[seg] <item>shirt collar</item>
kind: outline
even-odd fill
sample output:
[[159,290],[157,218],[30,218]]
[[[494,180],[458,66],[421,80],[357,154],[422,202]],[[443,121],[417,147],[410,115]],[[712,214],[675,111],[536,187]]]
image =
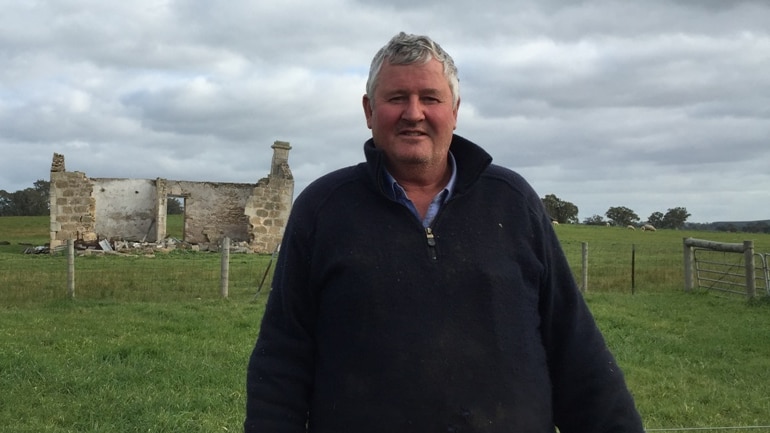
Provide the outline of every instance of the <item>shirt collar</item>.
[[[452,195],[455,187],[457,176],[457,168],[455,159],[452,152],[448,152],[448,157],[451,173],[450,179],[446,185],[438,194],[444,196],[442,203],[446,202]],[[406,197],[405,190],[398,183],[385,167],[383,170],[385,177],[386,183],[389,187],[384,190],[391,199],[398,200]]]

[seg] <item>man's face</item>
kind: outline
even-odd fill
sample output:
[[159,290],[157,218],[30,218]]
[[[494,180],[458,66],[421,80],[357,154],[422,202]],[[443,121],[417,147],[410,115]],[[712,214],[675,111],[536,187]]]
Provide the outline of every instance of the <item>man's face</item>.
[[428,167],[446,164],[446,158],[456,124],[458,106],[453,106],[453,99],[449,84],[443,73],[443,65],[433,58],[428,64],[392,65],[386,62],[382,65],[372,101],[365,95],[362,101],[368,126],[372,131],[375,146],[384,152],[391,168],[397,168],[418,165]]

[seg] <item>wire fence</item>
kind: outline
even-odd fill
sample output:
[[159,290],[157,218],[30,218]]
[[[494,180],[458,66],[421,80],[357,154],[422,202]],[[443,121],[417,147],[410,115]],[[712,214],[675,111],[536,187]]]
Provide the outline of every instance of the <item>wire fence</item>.
[[[250,299],[264,286],[270,287],[271,279],[267,272],[272,264],[273,257],[269,255],[238,253],[229,255],[223,276],[222,252],[195,252],[179,250],[175,251],[151,251],[124,253],[106,253],[98,251],[78,251],[70,264],[66,251],[49,254],[38,254],[0,255],[0,303],[7,305],[60,299],[70,297],[81,299],[99,299],[121,301],[166,301],[196,299],[214,299],[224,297],[239,299]],[[223,278],[227,285],[227,290],[223,292]]]
[[[75,259],[75,297],[85,299],[146,300],[159,299],[213,298],[219,297],[222,274],[220,253],[179,251],[169,253],[152,251],[144,253],[120,254],[87,253],[79,252]],[[682,260],[680,251],[660,246],[638,245],[609,242],[563,242],[563,248],[576,280],[583,290],[593,292],[623,292],[672,290],[682,288]],[[0,295],[7,301],[19,301],[30,297],[48,299],[60,298],[67,288],[67,258],[65,252],[54,254],[0,256],[0,285],[7,288]],[[247,292],[254,294],[261,284],[269,286],[272,256],[252,254],[232,254],[229,261],[228,283],[234,296]]]
[[677,247],[666,244],[636,244],[629,242],[599,241],[595,240],[590,242],[570,241],[562,241],[562,246],[576,281],[584,292],[611,292],[634,293],[638,291],[667,291],[683,289],[683,263],[681,246]]
[[[146,251],[127,254],[107,254],[95,251],[78,252],[74,260],[75,297],[82,299],[146,300],[207,299],[221,297],[222,271],[221,252],[195,252],[187,250],[170,251]],[[641,244],[595,240],[588,242],[562,240],[562,246],[576,281],[584,292],[604,292],[625,293],[670,291],[684,289],[682,245],[650,243]],[[0,254],[0,300],[3,304],[21,302],[29,299],[44,300],[61,298],[67,291],[68,269],[66,252],[52,254]],[[261,286],[270,287],[274,255],[232,253],[228,260],[227,278],[231,297],[236,299],[253,297]],[[767,275],[767,253],[759,262],[758,277]],[[765,283],[761,292],[770,294]]]

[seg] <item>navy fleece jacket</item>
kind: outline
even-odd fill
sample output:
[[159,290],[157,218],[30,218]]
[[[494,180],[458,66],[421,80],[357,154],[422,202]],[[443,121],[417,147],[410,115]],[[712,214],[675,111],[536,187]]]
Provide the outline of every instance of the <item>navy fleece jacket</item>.
[[477,145],[455,135],[450,149],[457,161],[457,185],[451,199],[446,202],[427,231],[406,207],[383,194],[382,156],[370,139],[365,145],[366,162],[328,174],[307,187],[296,201],[285,233],[260,333],[248,366],[245,433],[314,433],[553,432],[556,425],[562,433],[643,432],[641,421],[623,377],[578,290],[539,197],[518,174],[490,163],[492,158]]

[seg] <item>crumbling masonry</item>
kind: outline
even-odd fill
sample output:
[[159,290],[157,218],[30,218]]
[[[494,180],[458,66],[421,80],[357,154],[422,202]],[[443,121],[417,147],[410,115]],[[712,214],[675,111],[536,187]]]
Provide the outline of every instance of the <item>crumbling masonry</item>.
[[273,153],[270,175],[253,184],[179,181],[159,178],[149,179],[88,178],[83,172],[66,172],[63,155],[54,153],[51,169],[50,189],[50,246],[52,250],[70,239],[91,243],[107,240],[126,240],[156,242],[166,238],[167,199],[171,197],[183,200],[184,212],[184,226],[183,241],[213,250],[225,236],[236,242],[241,241],[247,242],[251,250],[258,253],[272,253],[279,244],[289,215],[293,198],[294,182],[288,163],[288,156],[291,145],[287,142],[277,141],[272,145]]

